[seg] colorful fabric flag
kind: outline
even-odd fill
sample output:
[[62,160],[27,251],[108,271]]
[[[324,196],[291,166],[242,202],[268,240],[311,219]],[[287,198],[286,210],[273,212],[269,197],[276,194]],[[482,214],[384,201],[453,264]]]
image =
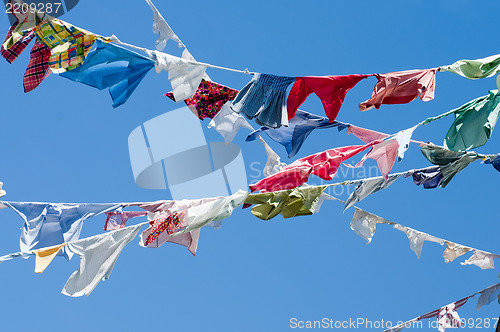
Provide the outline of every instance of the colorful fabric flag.
[[469,79],[477,79],[490,77],[496,75],[500,70],[500,55],[495,55],[484,58],[473,60],[460,60],[452,64],[453,65],[442,66],[438,69],[441,71],[448,71],[460,75]]
[[455,152],[439,146],[429,144],[421,147],[422,154],[432,163],[439,166],[443,177],[440,185],[443,189],[453,179],[453,177],[467,167],[471,163],[481,158],[474,152]]
[[[194,114],[200,118],[201,121],[207,118],[213,119],[217,113],[221,110],[222,106],[235,98],[238,93],[238,91],[217,83],[202,79],[202,80],[195,94],[192,98],[185,99],[184,101]],[[166,96],[176,102],[175,95],[171,92],[164,95]]]
[[49,62],[51,69],[54,73],[62,73],[74,69],[83,64],[87,55],[98,36],[95,35],[83,29],[78,28],[66,22],[57,19],[53,19],[35,30],[37,37],[41,42],[51,49],[52,53]]
[[265,192],[292,189],[306,183],[311,173],[325,180],[331,180],[336,173],[341,163],[379,142],[375,141],[365,145],[340,147],[328,150],[311,155],[297,160],[284,168],[279,172],[263,179],[255,184],[249,186],[252,192],[259,191]]
[[287,88],[291,83],[295,82],[295,78],[256,73],[248,84],[243,87],[234,100],[232,108],[236,113],[243,113],[248,119],[254,119],[258,124],[272,128],[276,128],[288,125],[286,93]]
[[315,115],[301,110],[297,110],[294,117],[289,120],[287,128],[284,126],[276,129],[264,127],[254,131],[248,135],[246,141],[252,141],[265,132],[270,138],[284,146],[290,158],[294,157],[298,152],[306,139],[313,130],[320,128],[326,128],[337,127],[338,131],[342,131],[351,125],[344,123],[335,121],[331,123],[327,118]]
[[421,100],[428,101],[434,99],[435,81],[435,76],[437,68],[424,70],[413,70],[389,73],[385,74],[376,74],[378,82],[375,86],[371,99],[359,104],[359,110],[364,111],[374,108],[379,109],[382,104],[401,104],[408,103],[414,100],[420,95]]
[[67,244],[63,243],[52,247],[48,247],[40,249],[33,250],[33,252],[36,256],[35,269],[35,273],[43,273],[43,272],[53,260],[60,250],[62,248]]
[[337,116],[344,100],[346,93],[360,81],[372,75],[349,75],[347,76],[319,76],[297,77],[296,82],[293,86],[289,94],[287,102],[288,119],[292,119],[295,115],[298,109],[311,93],[315,93],[321,99],[326,114],[330,122],[333,122]]
[[153,61],[136,53],[115,45],[103,42],[102,40],[96,40],[97,47],[95,51],[90,52],[83,64],[77,68],[59,75],[74,81],[83,83],[101,90],[108,88],[115,108],[125,103],[135,90],[145,76],[155,66]]
[[316,208],[321,196],[327,187],[325,185],[320,187],[296,188],[292,190],[254,194],[248,196],[245,201],[245,206],[256,205],[251,209],[251,213],[258,218],[264,220],[269,220],[280,214],[285,218],[289,218],[298,216],[311,215],[315,212]]
[[430,189],[437,188],[441,183],[443,179],[443,175],[439,166],[431,166],[421,169],[415,170],[411,170],[404,174],[404,177],[412,176],[414,183],[418,186],[423,184],[424,189]]
[[109,231],[124,228],[128,220],[132,218],[148,215],[146,211],[126,211],[120,212],[114,211],[116,212],[106,212],[107,217],[104,228],[105,231]]
[[24,34],[20,36],[19,40],[18,40],[7,48],[3,45],[8,45],[9,41],[12,37],[12,32],[16,29],[19,24],[18,20],[10,27],[8,31],[4,42],[0,48],[0,53],[7,61],[7,62],[11,63],[16,60],[25,49],[34,37],[34,29],[29,30]]
[[30,53],[30,60],[28,66],[24,75],[23,84],[24,89],[25,93],[29,92],[33,90],[40,85],[43,80],[50,74],[49,61],[51,55],[51,51],[49,47],[40,42],[36,39]]
[[458,108],[438,116],[426,119],[423,123],[423,125],[441,118],[453,113],[455,115],[455,119],[447,133],[444,142],[444,146],[450,150],[455,151],[464,151],[484,145],[490,137],[500,114],[500,93],[496,90],[491,90],[488,95],[477,98],[465,104]]

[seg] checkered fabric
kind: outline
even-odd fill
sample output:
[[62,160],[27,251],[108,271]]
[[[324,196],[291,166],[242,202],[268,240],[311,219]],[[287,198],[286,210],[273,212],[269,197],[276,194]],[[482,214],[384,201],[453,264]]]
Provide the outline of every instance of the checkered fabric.
[[36,30],[36,34],[40,41],[52,50],[52,55],[49,61],[50,68],[56,73],[64,72],[76,68],[82,64],[97,36],[85,30],[76,27],[66,22],[56,19],[42,25]]
[[4,45],[12,36],[12,32],[15,30],[19,23],[15,22],[10,28],[7,34],[6,38],[4,42],[0,48],[0,54],[10,63],[17,59],[34,37],[34,32],[30,31],[24,36],[9,48],[5,48]]
[[26,71],[24,77],[23,83],[25,92],[29,92],[36,88],[43,80],[46,77],[50,74],[49,65],[49,59],[51,55],[51,49],[36,39],[34,45],[31,50],[31,57]]

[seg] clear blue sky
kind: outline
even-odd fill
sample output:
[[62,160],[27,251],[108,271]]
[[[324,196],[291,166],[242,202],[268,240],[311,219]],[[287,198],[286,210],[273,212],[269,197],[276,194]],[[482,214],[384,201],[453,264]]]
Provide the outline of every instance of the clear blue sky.
[[[420,261],[410,249],[405,234],[381,224],[370,246],[348,227],[354,210],[343,213],[341,204],[327,201],[318,215],[285,220],[280,216],[266,223],[252,216],[249,210],[238,209],[220,230],[203,229],[196,258],[181,246],[166,244],[158,249],[143,249],[135,241],[125,248],[109,280],[101,283],[88,298],[69,298],[59,293],[67,279],[80,263],[76,256],[70,263],[58,257],[42,275],[34,274],[34,258],[2,263],[0,331],[129,331],[141,329],[167,331],[290,331],[290,320],[357,319],[404,321],[445,305],[498,282],[498,271],[459,265],[470,253],[446,265],[441,257],[444,247],[426,242]],[[157,7],[197,60],[224,66],[288,76],[382,73],[403,70],[432,68],[462,59],[474,59],[500,53],[495,36],[500,5],[497,1],[447,0],[383,1],[156,1]],[[113,110],[109,94],[51,74],[34,92],[23,94],[22,77],[30,55],[28,50],[13,65],[1,61],[0,93],[2,98],[0,179],[8,193],[4,199],[17,201],[78,202],[150,201],[169,198],[169,191],[141,189],[135,185],[129,160],[127,140],[131,131],[144,122],[179,106],[161,95],[171,90],[166,74],[150,73],[125,105]],[[460,174],[444,189],[424,190],[405,178],[357,205],[387,219],[448,240],[499,254],[498,239],[500,228],[496,206],[500,174],[490,166],[475,162]],[[376,80],[372,78],[362,81],[348,94],[337,120],[389,133],[409,128],[427,117],[442,113],[495,89],[495,78],[471,81],[450,73],[437,73],[436,99],[425,103],[419,100],[406,105],[382,106],[380,110],[359,111],[356,104],[369,98]],[[152,49],[157,36],[151,33],[152,12],[144,1],[85,0],[61,19],[101,35],[117,35],[122,41]],[[313,132],[295,159],[334,147],[361,143],[354,137],[331,128]],[[21,220],[12,210],[2,210],[1,254],[18,251]],[[415,130],[414,139],[440,144],[453,119],[447,118]],[[246,164],[265,161],[264,148],[257,142],[245,143],[246,132],[238,135],[234,141],[241,145]],[[430,165],[414,144],[392,171],[424,167]],[[492,304],[477,312],[475,299],[458,311],[462,318],[498,318],[498,304]],[[251,77],[218,70],[208,70],[213,80],[240,90]],[[105,217],[96,217],[84,223],[82,237],[101,233]],[[500,134],[495,132],[487,144],[476,151],[486,153],[500,153]],[[312,95],[301,109],[323,116],[324,112],[318,99]],[[269,142],[286,163],[290,163],[282,146]],[[0,18],[2,39],[9,26],[7,17]],[[222,140],[217,133],[206,131],[210,140]],[[181,53],[172,43],[167,51]],[[357,172],[349,172],[347,178],[357,178]]]

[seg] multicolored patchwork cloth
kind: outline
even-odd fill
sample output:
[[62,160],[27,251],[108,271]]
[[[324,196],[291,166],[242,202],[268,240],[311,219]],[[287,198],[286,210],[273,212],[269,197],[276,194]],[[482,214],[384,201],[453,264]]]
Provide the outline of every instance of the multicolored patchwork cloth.
[[76,27],[66,22],[56,19],[54,19],[42,25],[35,32],[38,39],[52,50],[52,54],[49,61],[49,65],[53,72],[58,73],[64,72],[78,67],[83,63],[94,42],[98,36],[87,31]]
[[[187,106],[202,120],[208,117],[212,119],[221,109],[222,107],[227,101],[234,100],[239,91],[214,82],[203,79],[202,80],[194,96],[191,98],[184,100]],[[174,101],[176,101],[172,92],[165,94],[166,96]]]
[[10,45],[10,47],[6,47],[10,40],[12,43],[12,34],[19,24],[17,20],[10,28],[6,36],[5,40],[0,49],[0,53],[10,64],[19,57],[19,56],[25,49],[34,37],[34,33],[33,29],[31,30],[27,30],[25,34],[20,37],[14,44]]
[[186,214],[185,211],[177,213],[172,213],[166,217],[160,218],[154,221],[154,223],[152,227],[152,231],[144,243],[144,247],[148,245],[157,238],[162,233],[165,231],[170,235],[176,233],[180,231]]
[[51,49],[36,39],[34,44],[31,50],[31,55],[29,63],[26,71],[24,77],[23,83],[25,93],[29,92],[36,88],[50,73],[49,64],[49,59],[51,56]]

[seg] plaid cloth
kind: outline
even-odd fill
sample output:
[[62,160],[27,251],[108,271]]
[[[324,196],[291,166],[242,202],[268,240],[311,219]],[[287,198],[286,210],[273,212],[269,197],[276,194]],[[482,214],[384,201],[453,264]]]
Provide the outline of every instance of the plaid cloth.
[[[34,13],[29,10],[24,14],[21,9],[17,14],[13,9],[13,15],[17,20],[17,24],[15,26],[11,27],[10,34],[6,39],[3,44],[3,48],[7,50],[12,47],[32,33],[36,27],[44,23],[53,19],[53,17],[42,12],[35,11]],[[14,6],[14,1],[10,0],[9,2]],[[18,1],[22,4],[24,2]]]
[[[15,44],[8,48],[5,48],[3,44],[0,48],[0,54],[10,63],[17,59],[34,37],[34,32],[30,31],[29,33],[15,43]],[[15,22],[10,28],[5,39],[4,44],[12,37],[12,33],[16,28],[20,22]]]
[[50,74],[49,65],[49,59],[51,55],[51,49],[36,39],[34,44],[31,50],[31,57],[26,71],[24,77],[23,83],[25,92],[29,92],[36,88],[43,80],[46,77]]
[[56,19],[42,25],[36,30],[36,34],[40,41],[52,50],[52,55],[49,61],[50,68],[56,73],[64,72],[75,68],[81,65],[84,61],[92,45],[97,38],[97,36],[85,30],[76,27],[66,22]]

